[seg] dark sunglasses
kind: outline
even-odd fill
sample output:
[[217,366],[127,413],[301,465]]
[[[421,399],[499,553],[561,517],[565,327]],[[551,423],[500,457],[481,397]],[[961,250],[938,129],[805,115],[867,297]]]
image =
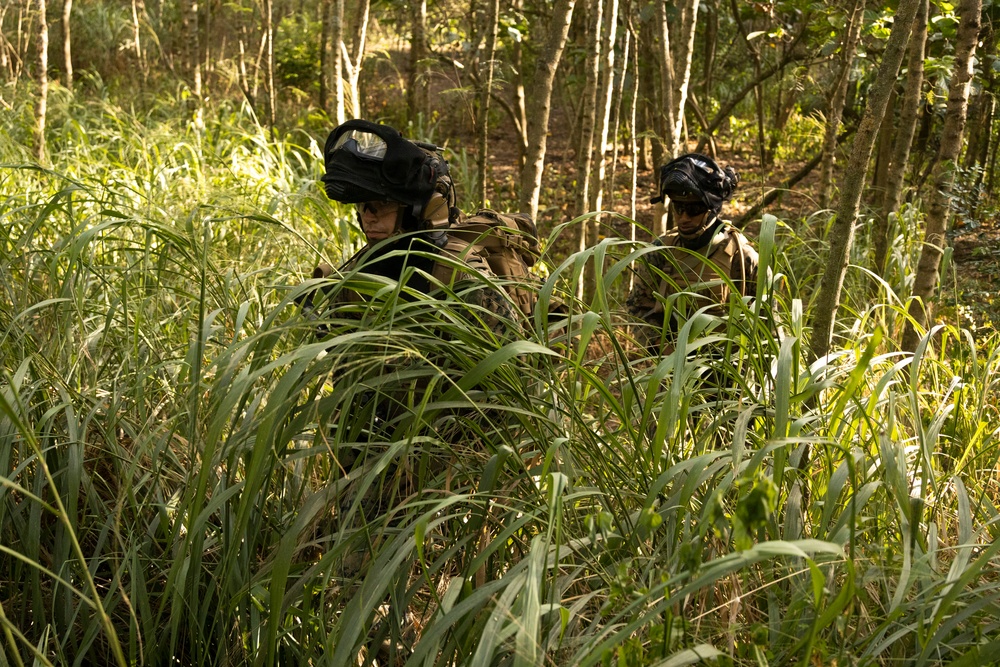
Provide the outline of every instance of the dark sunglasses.
[[399,206],[398,202],[388,201],[370,201],[366,202],[360,202],[355,205],[359,213],[370,213],[379,217],[398,210]]
[[677,214],[681,214],[690,217],[696,217],[708,211],[708,207],[703,202],[693,202],[671,201],[672,206]]

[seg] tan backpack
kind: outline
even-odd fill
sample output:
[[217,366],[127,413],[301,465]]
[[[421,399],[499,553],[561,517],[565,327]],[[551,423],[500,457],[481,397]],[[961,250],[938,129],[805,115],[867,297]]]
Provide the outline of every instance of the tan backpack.
[[534,265],[540,255],[540,248],[536,225],[527,214],[519,213],[502,213],[489,209],[480,209],[473,215],[464,217],[447,229],[448,235],[470,244],[475,253],[487,262],[491,271],[503,282],[503,286],[524,316],[528,318],[532,317],[537,296],[537,287],[540,281],[528,271]]

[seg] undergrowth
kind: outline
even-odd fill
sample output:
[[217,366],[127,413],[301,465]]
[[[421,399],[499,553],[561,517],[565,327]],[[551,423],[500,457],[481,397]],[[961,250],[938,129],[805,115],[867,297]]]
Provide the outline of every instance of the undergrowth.
[[[319,145],[304,135],[273,140],[238,109],[221,109],[202,131],[185,122],[138,117],[102,102],[67,106],[54,124],[49,167],[32,166],[12,141],[2,157],[0,213],[3,231],[0,432],[0,624],[6,664],[436,664],[682,665],[712,659],[721,664],[983,664],[997,659],[997,432],[998,340],[944,325],[930,331],[914,355],[897,349],[906,286],[890,279],[872,301],[868,275],[852,271],[834,353],[810,366],[806,360],[811,304],[823,253],[790,222],[764,217],[758,242],[767,272],[756,299],[732,302],[724,320],[699,313],[682,328],[675,353],[660,359],[638,347],[621,303],[630,267],[653,247],[612,238],[570,257],[546,257],[539,306],[520,336],[496,337],[461,292],[485,285],[453,286],[428,299],[359,273],[348,286],[371,295],[372,307],[303,311],[299,298],[340,282],[305,278],[319,260],[337,264],[360,243],[349,214],[326,201],[318,185]],[[597,282],[590,303],[570,297],[589,265]],[[896,246],[901,267],[916,254],[909,240]],[[554,230],[547,247],[578,223],[571,221]]]

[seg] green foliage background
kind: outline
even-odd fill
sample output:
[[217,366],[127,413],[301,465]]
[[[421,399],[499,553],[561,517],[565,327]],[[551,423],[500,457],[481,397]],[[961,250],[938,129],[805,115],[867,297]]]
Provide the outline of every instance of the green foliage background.
[[[681,665],[713,660],[721,664],[986,664],[997,661],[997,339],[939,326],[913,356],[899,352],[893,338],[905,314],[893,279],[871,288],[868,274],[852,272],[845,309],[852,334],[830,358],[807,367],[803,347],[822,238],[799,237],[800,223],[763,217],[759,245],[769,273],[755,302],[731,302],[727,321],[695,316],[685,327],[675,354],[651,359],[635,345],[621,303],[631,264],[653,247],[608,236],[588,251],[546,260],[539,307],[522,340],[496,339],[457,294],[407,300],[395,287],[355,274],[351,284],[375,300],[364,314],[346,306],[313,320],[294,301],[320,283],[302,278],[319,260],[338,264],[360,243],[349,212],[329,203],[316,183],[320,161],[316,142],[303,130],[275,140],[243,108],[223,103],[207,113],[203,130],[180,112],[184,101],[165,95],[140,115],[100,98],[82,102],[60,91],[51,110],[50,168],[29,164],[25,144],[31,117],[26,95],[5,112],[0,159],[2,382],[0,388],[0,621],[3,664],[262,664]],[[911,271],[916,239],[901,235],[894,259],[900,282]],[[598,279],[595,297],[585,304],[568,296],[588,265]],[[566,316],[547,313],[553,294],[570,306]],[[582,220],[554,228],[549,249]]]

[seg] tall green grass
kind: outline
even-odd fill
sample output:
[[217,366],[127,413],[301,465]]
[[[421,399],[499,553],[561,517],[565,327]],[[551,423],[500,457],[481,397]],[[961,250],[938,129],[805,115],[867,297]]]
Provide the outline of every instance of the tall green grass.
[[[304,313],[295,299],[336,283],[304,279],[318,260],[338,263],[359,243],[348,216],[326,202],[315,182],[320,158],[306,135],[273,141],[237,109],[222,110],[202,133],[166,108],[140,118],[104,102],[64,105],[47,169],[26,164],[22,149],[10,143],[0,177],[3,231],[0,423],[0,621],[3,664],[243,664],[682,665],[714,660],[721,664],[984,664],[997,661],[996,505],[998,342],[941,325],[914,355],[900,353],[893,340],[904,313],[895,279],[883,284],[883,303],[869,301],[868,275],[853,270],[836,353],[809,366],[804,353],[820,251],[790,223],[764,218],[759,246],[770,271],[754,301],[732,303],[728,320],[695,317],[681,331],[676,353],[661,360],[637,348],[622,304],[626,271],[651,248],[612,239],[567,258],[549,257],[537,315],[517,338],[493,336],[458,287],[431,301],[357,273],[349,286],[371,295],[372,304]],[[598,282],[589,304],[568,298],[589,264]],[[547,313],[550,297],[560,297],[569,312]]]

